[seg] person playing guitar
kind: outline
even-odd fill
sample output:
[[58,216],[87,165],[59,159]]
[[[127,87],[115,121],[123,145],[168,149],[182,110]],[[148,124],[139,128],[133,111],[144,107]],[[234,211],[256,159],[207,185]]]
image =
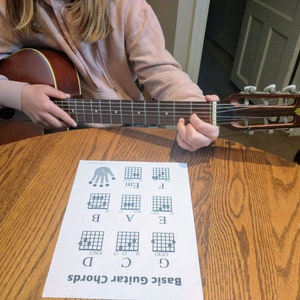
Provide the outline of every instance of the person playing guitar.
[[[34,48],[53,49],[64,54],[76,69],[80,85],[81,96],[87,99],[106,99],[123,100],[127,99],[144,101],[143,95],[135,83],[136,79],[141,83],[150,94],[153,99],[160,101],[183,101],[209,102],[218,101],[217,95],[210,95],[204,96],[200,88],[192,82],[188,75],[182,71],[178,63],[165,48],[163,34],[157,18],[152,9],[145,0],[20,0],[0,0],[0,60],[6,60],[12,54],[23,48]],[[19,70],[14,71],[10,68],[11,77],[3,73],[0,77],[0,106],[21,110],[34,122],[46,128],[55,128],[76,127],[77,123],[71,115],[51,99],[65,99],[72,96],[71,90],[59,89],[57,85],[52,86],[43,82],[31,82],[25,78],[18,78]],[[204,121],[191,111],[187,122],[179,115],[177,126],[178,130],[177,139],[178,143],[182,148],[193,151],[208,145],[218,137],[219,130],[217,125]],[[29,65],[30,72],[36,72],[37,79],[42,75],[36,67],[36,63],[32,61]],[[58,72],[64,81],[69,79],[63,64]],[[22,69],[23,61],[17,66]]]

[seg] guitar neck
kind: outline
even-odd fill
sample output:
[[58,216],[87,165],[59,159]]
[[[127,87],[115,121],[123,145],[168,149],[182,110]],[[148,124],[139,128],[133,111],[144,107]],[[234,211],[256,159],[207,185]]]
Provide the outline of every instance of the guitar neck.
[[[73,117],[77,123],[125,124],[147,126],[176,125],[180,117],[188,120],[191,114],[196,113],[203,120],[211,124],[227,127],[238,130],[252,130],[289,128],[300,127],[299,99],[299,95],[282,94],[281,97],[286,98],[292,98],[293,102],[289,104],[264,105],[253,105],[239,104],[239,100],[244,100],[244,95],[233,95],[219,102],[199,102],[171,101],[144,101],[122,100],[75,99],[54,100],[54,102]],[[265,97],[274,98],[279,96],[277,95],[262,94],[253,97]],[[269,120],[276,117],[276,122]]]
[[216,124],[216,103],[186,102],[167,101],[163,102],[157,101],[143,101],[121,100],[69,99],[65,99],[63,100],[54,100],[55,104],[56,104],[71,115],[77,123],[90,123],[113,124],[125,124],[149,126],[156,125],[176,125],[179,118],[184,117],[182,118],[188,119],[191,114],[195,112],[204,120],[212,124]]

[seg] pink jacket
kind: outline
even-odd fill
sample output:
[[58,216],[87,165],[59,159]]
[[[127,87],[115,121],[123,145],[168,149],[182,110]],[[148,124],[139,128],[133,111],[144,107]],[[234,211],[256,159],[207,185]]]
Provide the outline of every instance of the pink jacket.
[[[112,31],[106,39],[93,44],[71,40],[68,29],[69,24],[68,19],[63,16],[64,8],[59,0],[47,0],[53,7],[56,16],[49,16],[42,7],[38,7],[39,22],[36,26],[42,26],[43,34],[35,33],[28,37],[12,31],[5,20],[5,0],[0,0],[0,59],[4,59],[11,53],[23,47],[45,47],[64,51],[72,61],[79,72],[84,97],[104,99],[144,99],[134,83],[136,76],[150,93],[152,97],[158,100],[203,100],[202,92],[198,86],[192,82],[186,73],[182,72],[179,65],[165,48],[163,34],[158,21],[152,9],[145,0],[110,0],[109,9]],[[21,109],[21,91],[25,83],[11,81],[0,75],[0,105]]]

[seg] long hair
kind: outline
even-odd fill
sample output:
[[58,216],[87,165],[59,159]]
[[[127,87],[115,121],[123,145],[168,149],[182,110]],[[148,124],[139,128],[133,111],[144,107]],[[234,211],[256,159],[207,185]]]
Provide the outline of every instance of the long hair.
[[[104,39],[108,34],[110,30],[110,26],[108,14],[108,0],[65,0],[66,11],[68,15],[68,19],[72,22],[72,27],[71,34],[72,38],[76,38],[93,43],[100,39]],[[9,22],[14,30],[16,30],[28,35],[37,30],[33,27],[37,17],[36,14],[36,3],[38,2],[41,4],[51,13],[52,8],[47,5],[43,0],[6,0],[6,12]]]

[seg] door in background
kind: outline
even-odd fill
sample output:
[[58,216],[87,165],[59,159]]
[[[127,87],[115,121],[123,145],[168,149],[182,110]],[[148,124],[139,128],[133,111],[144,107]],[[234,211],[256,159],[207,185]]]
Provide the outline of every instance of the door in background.
[[231,76],[231,80],[241,89],[247,85],[256,85],[260,90],[268,85],[274,83],[281,89],[289,84],[300,81],[297,77],[300,74],[296,72],[300,46],[300,0],[248,0],[246,7],[242,25],[240,37]]

